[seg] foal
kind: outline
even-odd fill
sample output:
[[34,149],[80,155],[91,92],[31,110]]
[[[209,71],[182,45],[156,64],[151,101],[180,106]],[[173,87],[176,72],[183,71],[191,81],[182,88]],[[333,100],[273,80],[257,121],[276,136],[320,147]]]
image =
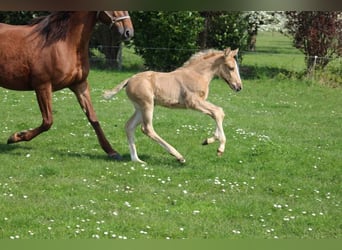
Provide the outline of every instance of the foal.
[[214,105],[206,100],[209,93],[209,83],[215,75],[220,77],[227,82],[233,90],[238,91],[242,90],[242,84],[239,73],[238,66],[234,57],[238,54],[238,49],[234,50],[228,48],[223,51],[210,50],[196,53],[181,67],[169,73],[165,73],[150,71],[141,72],[122,82],[113,89],[105,91],[104,98],[109,99],[125,87],[127,95],[135,107],[135,111],[131,118],[127,122],[125,127],[129,145],[131,160],[144,163],[137,155],[134,136],[134,131],[139,124],[142,124],[142,131],[153,140],[157,142],[180,162],[184,163],[185,159],[174,147],[169,144],[156,133],[152,124],[154,105],[159,105],[171,108],[188,108],[200,111],[212,117],[216,123],[216,129],[213,137],[207,139],[202,143],[205,145],[218,140],[220,144],[217,150],[219,156],[223,154],[225,148],[226,138],[223,129],[224,112],[222,108]]

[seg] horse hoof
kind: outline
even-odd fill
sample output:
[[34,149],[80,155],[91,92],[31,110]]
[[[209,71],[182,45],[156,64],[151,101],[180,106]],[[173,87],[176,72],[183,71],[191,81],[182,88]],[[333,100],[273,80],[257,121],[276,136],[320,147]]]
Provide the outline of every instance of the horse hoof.
[[209,144],[207,139],[203,141],[202,145],[208,145]]
[[223,155],[223,152],[222,152],[218,150],[217,151],[217,156],[220,157]]
[[15,143],[14,138],[13,140],[13,136],[12,135],[9,139],[8,137],[7,144],[10,144]]
[[116,154],[109,155],[110,158],[114,160],[121,161],[123,159],[121,155],[118,153],[114,153]]
[[180,159],[178,159],[179,162],[183,164],[187,161],[183,158]]
[[13,134],[8,138],[7,143],[8,144],[16,143],[22,141],[27,141],[31,139],[27,139],[28,135],[27,137],[27,132],[29,131],[25,130],[25,131],[17,132]]
[[20,141],[20,137],[18,137],[17,133],[16,133],[12,135],[8,138],[7,143],[8,144],[16,143],[16,142]]

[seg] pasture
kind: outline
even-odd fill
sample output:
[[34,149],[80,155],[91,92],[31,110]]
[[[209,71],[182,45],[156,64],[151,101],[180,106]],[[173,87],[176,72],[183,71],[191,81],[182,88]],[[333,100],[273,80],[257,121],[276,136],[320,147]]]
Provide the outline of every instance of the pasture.
[[50,130],[29,142],[7,145],[7,138],[13,132],[40,124],[41,119],[34,92],[18,92],[0,89],[1,110],[0,120],[0,239],[275,239],[340,239],[342,234],[341,214],[342,139],[342,107],[341,88],[332,88],[309,81],[288,77],[284,72],[300,71],[304,69],[303,55],[291,47],[291,43],[287,38],[277,34],[265,34],[258,37],[257,50],[265,51],[274,46],[270,55],[249,53],[244,56],[243,65],[249,66],[249,72],[257,72],[258,77],[246,76],[241,72],[244,88],[241,92],[235,93],[221,80],[216,79],[211,82],[209,100],[223,108],[226,114],[223,124],[227,138],[226,151],[220,158],[216,156],[217,143],[202,147],[202,141],[214,132],[215,125],[210,117],[191,110],[174,110],[156,107],[154,117],[154,126],[157,132],[175,147],[186,159],[186,164],[180,164],[161,147],[137,130],[136,141],[139,156],[147,165],[131,162],[124,126],[134,109],[123,91],[110,101],[101,98],[103,90],[111,87],[136,72],[117,72],[93,69],[89,76],[93,103],[102,127],[113,147],[123,155],[123,162],[111,161],[102,150],[92,129],[72,92],[66,89],[53,94],[54,124]]

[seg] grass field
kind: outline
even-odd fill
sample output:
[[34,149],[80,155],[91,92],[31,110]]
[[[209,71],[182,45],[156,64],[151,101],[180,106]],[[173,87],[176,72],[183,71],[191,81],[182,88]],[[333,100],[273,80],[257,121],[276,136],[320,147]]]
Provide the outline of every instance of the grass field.
[[[100,148],[95,135],[69,89],[54,93],[54,124],[51,130],[26,143],[6,145],[7,137],[14,132],[39,125],[41,121],[34,93],[0,90],[1,111],[0,116],[0,239],[222,239],[322,239],[341,238],[342,233],[341,212],[342,140],[342,109],[341,88],[330,88],[313,82],[284,77],[282,70],[299,71],[304,68],[303,56],[292,48],[289,39],[277,34],[259,36],[257,49],[266,51],[268,47],[273,48],[268,59],[252,53],[244,55],[243,64],[259,73],[265,69],[268,73],[262,77],[248,77],[244,81],[244,91],[234,94],[223,81],[215,79],[211,84],[210,101],[222,107],[226,113],[224,124],[227,140],[226,153],[219,159],[216,155],[217,144],[202,147],[201,142],[214,131],[214,122],[203,114],[188,110],[171,110],[158,107],[155,111],[154,125],[157,132],[180,151],[188,161],[183,166],[138,130],[136,134],[138,154],[148,165],[130,162],[128,147],[123,127],[134,110],[123,91],[115,99],[108,101],[101,99],[102,90],[112,87],[133,73],[92,70],[89,79],[92,86],[92,98],[104,131],[112,144],[124,157],[122,162],[111,161]],[[296,62],[291,65],[286,61],[290,52]]]

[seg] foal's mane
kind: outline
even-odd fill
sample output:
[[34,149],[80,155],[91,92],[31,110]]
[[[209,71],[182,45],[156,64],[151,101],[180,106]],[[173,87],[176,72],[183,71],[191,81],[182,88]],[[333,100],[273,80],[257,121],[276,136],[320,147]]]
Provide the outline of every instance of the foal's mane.
[[32,20],[30,24],[32,26],[36,26],[34,30],[36,32],[42,36],[45,40],[45,45],[51,45],[51,44],[60,40],[65,40],[68,29],[66,28],[69,23],[71,15],[71,12],[63,11],[59,11],[61,12],[52,12],[50,15],[46,16],[38,17]]
[[200,51],[194,54],[184,63],[182,67],[185,67],[191,65],[193,63],[198,61],[198,60],[210,58],[220,53],[222,53],[222,51],[217,50],[213,49],[210,49],[206,50]]

